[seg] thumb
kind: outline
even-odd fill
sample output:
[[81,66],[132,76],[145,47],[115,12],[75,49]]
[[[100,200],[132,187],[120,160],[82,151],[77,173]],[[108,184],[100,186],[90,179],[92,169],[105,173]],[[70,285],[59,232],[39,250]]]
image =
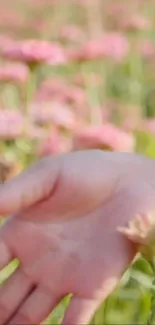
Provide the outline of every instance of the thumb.
[[28,207],[45,198],[48,196],[55,186],[56,182],[57,182],[58,176],[60,170],[59,165],[60,167],[60,160],[57,156],[57,158],[45,158],[41,160],[33,165],[28,169],[13,179],[8,181],[4,184],[0,185],[0,215],[4,215],[11,214],[20,210]]

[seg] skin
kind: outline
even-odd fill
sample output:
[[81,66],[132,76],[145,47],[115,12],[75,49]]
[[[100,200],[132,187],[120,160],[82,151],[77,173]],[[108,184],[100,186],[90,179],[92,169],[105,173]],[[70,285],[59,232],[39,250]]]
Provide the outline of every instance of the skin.
[[114,289],[125,271],[132,261],[136,253],[136,248],[134,244],[117,231],[117,227],[124,227],[136,214],[151,211],[155,208],[155,161],[138,155],[123,153],[113,153],[96,150],[91,150],[67,154],[43,159],[15,178],[0,186],[0,215],[10,215],[0,230],[0,265],[1,269],[16,256],[20,261],[20,265],[0,289],[0,324],[39,324],[44,320],[67,293],[72,293],[71,301],[61,324],[87,324],[101,303]]

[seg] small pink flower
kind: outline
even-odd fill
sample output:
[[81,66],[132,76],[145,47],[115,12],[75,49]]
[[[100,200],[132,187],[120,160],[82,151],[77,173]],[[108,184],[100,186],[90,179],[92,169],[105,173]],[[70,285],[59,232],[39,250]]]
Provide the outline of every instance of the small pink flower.
[[128,53],[129,48],[129,44],[127,38],[122,34],[120,33],[108,32],[104,34],[102,38],[97,40],[93,40],[86,42],[84,46],[80,49],[74,50],[69,53],[69,56],[70,60],[76,61],[94,60],[102,58],[110,58],[115,60],[118,61],[122,60]]
[[31,139],[32,140],[42,140],[46,138],[47,136],[47,131],[41,127],[39,127],[35,125],[31,125],[28,130],[26,128],[27,137]]
[[8,8],[3,8],[3,10],[1,6],[0,17],[0,26],[7,29],[17,29],[22,27],[24,22],[24,16],[23,18],[15,8],[14,12],[12,7],[11,10],[8,10]]
[[133,105],[122,102],[121,104],[121,101],[118,105],[117,109],[120,113],[121,118],[122,122],[121,127],[126,131],[132,132],[137,129],[138,129],[140,124],[141,124],[142,116],[141,111],[142,113],[142,107],[139,105]]
[[0,38],[0,55],[3,55],[8,48],[10,48],[10,46],[14,46],[13,45],[15,41],[15,40],[10,37],[6,35],[2,35],[1,33]]
[[70,152],[72,149],[72,145],[71,138],[67,137],[62,135],[57,128],[53,127],[52,127],[50,132],[47,136],[39,145],[36,150],[36,154],[39,156],[44,156],[53,155],[66,152]]
[[28,69],[26,65],[18,63],[16,64],[8,63],[0,66],[0,81],[3,82],[9,82],[22,83],[26,82],[26,81],[28,77]]
[[58,131],[56,129],[50,132],[52,133],[44,140],[42,142],[38,147],[36,151],[37,155],[40,156],[47,156],[53,154],[59,154],[57,153],[61,152],[61,139]]
[[147,118],[149,119],[145,119],[142,123],[140,127],[141,130],[149,133],[153,135],[155,135],[155,118]]
[[107,13],[109,17],[109,14],[111,18],[111,16],[114,17],[112,16],[116,17],[114,16],[118,17],[116,16],[120,17],[120,15],[123,15],[124,16],[126,12],[126,8],[127,10],[126,6],[127,4],[126,2],[124,7],[124,3],[120,2],[122,3],[115,2],[117,3],[113,2],[111,4],[110,3],[108,7],[107,5]]
[[73,112],[65,105],[58,102],[54,102],[50,103],[44,103],[41,105],[38,104],[33,106],[32,107],[31,109],[32,119],[35,123],[52,124],[58,127],[61,127],[66,129],[71,130],[74,128],[75,124],[75,118]]
[[65,101],[67,103],[72,105],[76,104],[80,106],[86,102],[86,94],[84,90],[79,87],[74,87],[74,86],[72,87],[67,87],[64,95]]
[[21,112],[10,110],[11,111],[4,110],[0,110],[0,138],[5,140],[14,139],[20,137],[23,131],[24,121],[22,114],[19,113]]
[[33,40],[32,39],[28,40],[15,42],[6,48],[3,52],[4,57],[11,60],[23,61],[29,64],[37,64],[41,63],[58,64],[64,62],[65,55],[61,47],[55,43],[51,43],[47,41],[41,40]]
[[118,229],[117,230],[134,243],[135,243],[137,247],[137,251],[139,251],[143,254],[145,258],[150,260],[154,257],[155,251],[155,218],[154,211],[150,211],[147,213],[140,213],[135,216],[128,224],[122,227],[118,227]]
[[151,25],[151,20],[147,19],[145,16],[138,14],[136,14],[129,17],[129,18],[124,20],[124,25],[123,27],[128,30],[139,30],[141,31],[150,29],[152,24]]
[[84,90],[77,86],[72,86],[66,83],[62,80],[55,78],[57,79],[50,80],[50,79],[46,81],[42,84],[38,90],[36,95],[36,99],[40,101],[53,101],[60,102],[66,104],[72,105],[76,104],[80,106],[86,102],[86,94]]
[[74,148],[77,149],[88,149],[95,148],[106,149],[114,151],[128,152],[132,152],[134,149],[134,139],[132,135],[125,132],[120,129],[116,128],[114,125],[110,124],[107,123],[100,127],[86,127],[82,129],[75,131],[74,141]]
[[59,37],[61,40],[69,42],[80,43],[86,39],[86,38],[83,31],[77,26],[75,25],[65,25],[67,26],[62,26],[64,27],[60,30]]
[[141,121],[140,122],[140,117],[138,118],[139,117],[135,118],[137,117],[134,118],[134,116],[130,116],[132,117],[128,116],[130,117],[125,118],[123,124],[122,122],[122,127],[125,131],[130,132],[132,132],[138,129]]
[[144,40],[139,41],[137,45],[137,49],[140,53],[144,59],[154,59],[155,55],[155,46],[151,40],[147,39],[142,39]]
[[53,49],[49,60],[46,61],[48,62],[45,62],[52,66],[55,65],[63,65],[68,63],[69,62],[67,52],[65,53],[64,49],[62,49],[62,47],[54,45],[53,44]]
[[40,102],[41,101],[45,101],[55,100],[64,101],[64,99],[67,87],[68,87],[67,85],[62,79],[54,77],[54,79],[50,78],[49,78],[42,82],[42,83],[38,89],[36,95],[36,100]]
[[47,20],[46,22],[43,18],[40,17],[35,19],[34,18],[33,16],[31,21],[31,19],[27,21],[26,22],[27,27],[29,30],[33,30],[41,35],[47,30],[48,26]]

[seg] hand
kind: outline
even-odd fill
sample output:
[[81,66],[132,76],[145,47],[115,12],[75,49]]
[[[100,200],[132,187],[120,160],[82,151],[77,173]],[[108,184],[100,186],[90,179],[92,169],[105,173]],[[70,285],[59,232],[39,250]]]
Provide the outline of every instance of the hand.
[[90,151],[72,153],[52,158],[43,159],[26,171],[14,179],[1,186],[0,191],[0,214],[13,214],[0,229],[0,269],[16,257],[20,260],[20,265],[13,275],[9,278],[0,290],[0,324],[39,324],[45,319],[63,297],[69,293],[73,294],[70,304],[64,317],[63,324],[86,324],[91,318],[103,299],[107,297],[116,286],[124,271],[131,262],[135,254],[135,246],[116,229],[120,226],[124,226],[138,212],[142,212],[154,207],[155,181],[155,164],[153,160],[125,153],[108,153],[94,150]]

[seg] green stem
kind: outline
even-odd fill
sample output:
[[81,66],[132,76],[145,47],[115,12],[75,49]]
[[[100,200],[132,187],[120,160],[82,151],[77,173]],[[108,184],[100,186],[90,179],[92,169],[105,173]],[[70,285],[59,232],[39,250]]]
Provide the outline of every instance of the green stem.
[[28,129],[30,125],[30,104],[31,102],[36,89],[37,81],[37,71],[38,65],[36,65],[32,64],[34,65],[29,65],[29,75],[27,83],[25,86],[24,97],[24,110],[25,120],[24,131],[24,135],[26,134]]
[[153,278],[151,292],[151,304],[150,313],[148,318],[147,325],[152,325],[154,323],[155,319],[155,289],[154,291],[155,283],[155,259],[153,259],[153,260],[149,262],[153,272]]
[[98,126],[102,125],[102,113],[101,104],[99,96],[99,90],[97,89],[97,85],[96,87],[91,80],[91,71],[89,63],[88,64],[84,63],[80,63],[79,65],[81,73],[84,77],[85,83],[85,88],[88,98],[88,102],[90,106],[89,112],[88,115],[88,123],[93,126]]
[[22,155],[21,160],[24,160],[25,163],[29,162],[31,154],[32,154],[31,147],[31,140],[29,141],[27,136],[31,126],[30,109],[30,104],[34,96],[37,85],[37,74],[38,64],[32,64],[30,65],[29,66],[29,74],[27,82],[24,86],[23,93],[23,99],[22,97],[24,112],[24,125],[22,137],[16,141],[16,145],[20,152],[22,151]]

